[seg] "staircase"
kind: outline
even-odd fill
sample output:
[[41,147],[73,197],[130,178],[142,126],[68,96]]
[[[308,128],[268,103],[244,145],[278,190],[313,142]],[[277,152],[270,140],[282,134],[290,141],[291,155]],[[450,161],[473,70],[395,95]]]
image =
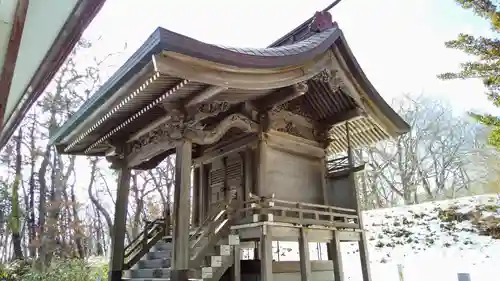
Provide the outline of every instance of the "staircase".
[[[234,249],[239,243],[239,236],[235,233],[230,234],[230,228],[234,206],[222,203],[214,208],[200,227],[190,233],[190,278],[198,280],[218,281],[222,276],[234,263]],[[125,272],[123,280],[138,281],[165,281],[170,280],[170,273],[172,260],[173,246],[171,236],[165,236],[164,227],[156,227],[151,223],[140,236],[143,238],[134,240],[127,248],[130,252],[126,252],[124,264]],[[156,225],[161,225],[157,221]]]

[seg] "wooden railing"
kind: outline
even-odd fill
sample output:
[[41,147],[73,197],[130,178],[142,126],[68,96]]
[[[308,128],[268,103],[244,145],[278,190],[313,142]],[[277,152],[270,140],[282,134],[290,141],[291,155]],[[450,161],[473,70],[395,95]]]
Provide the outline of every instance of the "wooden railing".
[[244,217],[248,218],[252,215],[252,221],[271,221],[307,225],[312,225],[329,226],[343,228],[360,228],[359,223],[359,217],[355,209],[350,209],[324,205],[300,202],[295,202],[282,200],[271,197],[263,197],[258,200],[254,200],[239,211],[244,213]]
[[128,270],[134,265],[159,241],[166,235],[165,231],[166,227],[164,219],[157,219],[153,221],[146,221],[144,229],[139,236],[138,236],[127,245],[125,249],[124,258],[124,270]]
[[328,173],[333,173],[342,171],[347,170],[350,168],[349,158],[346,156],[344,157],[342,157],[327,161],[327,169]]

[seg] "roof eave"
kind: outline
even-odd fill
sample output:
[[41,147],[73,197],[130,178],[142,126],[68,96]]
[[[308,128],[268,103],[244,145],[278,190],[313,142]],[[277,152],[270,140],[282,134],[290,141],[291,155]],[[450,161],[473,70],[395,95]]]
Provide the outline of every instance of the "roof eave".
[[393,137],[406,133],[411,129],[410,125],[387,103],[382,97],[372,84],[364,73],[347,43],[343,34],[341,34],[339,39],[336,43],[336,46],[345,59],[349,71],[353,76],[356,81],[362,88],[368,97],[377,107],[387,119],[391,122],[395,129],[397,135],[393,135]]
[[65,122],[63,126],[52,136],[49,142],[51,145],[55,144],[65,137],[87,118],[90,112],[96,110],[98,106],[108,100],[111,96],[114,93],[128,81],[138,72],[145,67],[151,62],[152,55],[160,52],[164,46],[164,42],[161,41],[160,28],[158,28],[151,34],[145,42],[99,89],[99,90],[88,99],[71,118]]
[[[157,55],[163,51],[180,54],[198,59],[202,59],[243,69],[270,69],[279,68],[286,69],[295,64],[300,65],[317,58],[320,53],[326,52],[337,38],[340,31],[334,28],[329,29],[317,36],[315,42],[310,49],[299,46],[278,51],[268,50],[257,50],[221,47],[209,44],[160,28],[158,28],[136,52],[111,77],[72,117],[54,135],[50,140],[50,144],[58,143],[72,131],[76,129],[87,117],[101,105],[112,97],[117,90],[142,68],[151,61],[153,56]],[[292,52],[298,50],[306,50],[302,52]]]

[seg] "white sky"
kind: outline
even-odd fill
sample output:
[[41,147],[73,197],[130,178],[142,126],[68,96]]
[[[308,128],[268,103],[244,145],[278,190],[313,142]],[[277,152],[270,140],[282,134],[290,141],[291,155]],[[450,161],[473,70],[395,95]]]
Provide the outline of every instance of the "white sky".
[[[343,31],[350,46],[367,76],[385,99],[389,102],[403,93],[426,94],[448,100],[457,111],[463,111],[472,109],[492,111],[492,107],[483,94],[485,90],[480,81],[440,81],[435,76],[441,72],[457,70],[460,61],[464,61],[468,58],[460,52],[444,48],[444,41],[453,39],[461,32],[489,35],[490,31],[487,24],[455,4],[453,0],[422,0],[418,1],[402,0],[344,0],[330,12]],[[152,0],[133,1],[129,0],[108,0],[98,16],[87,29],[86,37],[91,38],[102,36],[103,42],[96,51],[107,53],[122,50],[125,42],[128,47],[115,66],[118,66],[135,51],[158,26],[210,43],[246,47],[265,47],[313,15],[315,11],[321,10],[334,0],[314,0],[308,1],[264,0],[242,1],[216,0],[209,1],[197,0],[172,1]]]

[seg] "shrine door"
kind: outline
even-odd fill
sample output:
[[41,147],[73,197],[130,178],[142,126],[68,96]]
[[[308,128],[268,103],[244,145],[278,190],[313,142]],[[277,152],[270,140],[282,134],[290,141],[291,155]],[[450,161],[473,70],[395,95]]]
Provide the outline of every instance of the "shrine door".
[[212,163],[209,176],[209,203],[210,209],[218,203],[224,200],[243,200],[243,162],[240,154],[236,153],[228,156],[223,159],[219,159],[213,162]]

